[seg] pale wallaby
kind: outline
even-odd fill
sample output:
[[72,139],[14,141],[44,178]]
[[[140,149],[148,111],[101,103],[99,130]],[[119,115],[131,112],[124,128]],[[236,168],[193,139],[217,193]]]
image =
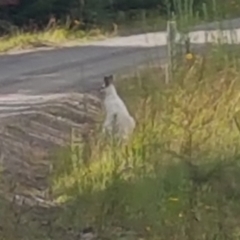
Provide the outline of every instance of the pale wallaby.
[[103,126],[103,131],[114,135],[122,139],[126,139],[129,135],[131,135],[134,129],[136,124],[134,119],[133,118],[130,114],[126,106],[123,101],[119,96],[113,83],[113,75],[109,75],[104,77],[104,83],[102,86],[101,91],[103,92],[104,96],[104,105],[106,113],[106,117]]

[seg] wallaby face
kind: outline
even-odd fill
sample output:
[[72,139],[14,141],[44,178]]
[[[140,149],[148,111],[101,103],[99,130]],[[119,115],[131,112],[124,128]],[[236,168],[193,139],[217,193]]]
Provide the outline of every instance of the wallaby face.
[[110,76],[106,76],[105,75],[104,80],[105,87],[107,87],[112,84],[113,84],[113,75],[108,75]]
[[113,75],[109,75],[104,77],[104,82],[102,86],[101,87],[101,92],[105,92],[103,91],[106,90],[109,86],[113,85],[113,79],[114,79]]

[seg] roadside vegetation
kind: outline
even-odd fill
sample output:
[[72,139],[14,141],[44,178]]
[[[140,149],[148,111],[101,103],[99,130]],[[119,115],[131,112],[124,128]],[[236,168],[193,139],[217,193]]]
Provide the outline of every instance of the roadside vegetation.
[[[88,26],[85,29],[85,25],[77,20],[71,20],[71,23],[60,24],[60,23],[47,26],[40,30],[29,30],[25,31],[20,28],[11,26],[8,25],[8,28],[12,28],[12,30],[0,37],[0,52],[6,52],[10,50],[20,50],[32,48],[68,46],[72,46],[88,42],[88,41],[104,39],[121,35],[125,35],[149,32],[150,31],[161,31],[166,29],[166,20],[153,11],[146,16],[143,11],[134,16],[130,21],[123,13],[122,20],[118,23],[112,22],[101,25],[97,25],[93,24]],[[0,22],[0,29],[1,27],[1,20]]]
[[104,142],[98,134],[92,137],[90,143],[83,147],[83,153],[88,149],[87,162],[85,156],[73,161],[69,155],[58,158],[54,168],[54,175],[53,188],[59,202],[67,204],[67,208],[63,216],[64,225],[68,224],[76,230],[81,226],[93,226],[102,234],[110,238],[110,234],[116,234],[116,228],[120,227],[125,234],[131,232],[144,239],[239,239],[240,233],[238,224],[240,210],[238,202],[240,193],[239,182],[240,161],[239,100],[239,56],[234,56],[230,50],[215,46],[205,57],[197,56],[194,62],[183,62],[174,75],[174,81],[166,85],[163,71],[159,68],[154,67],[140,72],[134,77],[119,81],[118,88],[120,93],[128,104],[138,123],[135,133],[127,144],[119,145],[114,142]]
[[147,31],[161,31],[166,29],[166,20],[172,18],[173,11],[177,16],[190,15],[194,16],[191,21],[185,22],[189,27],[202,22],[226,19],[237,17],[240,10],[240,0],[229,1],[213,0],[205,1],[201,0],[197,1],[193,0],[173,1],[158,0],[144,1],[129,1],[121,0],[96,2],[95,0],[84,1],[70,0],[71,1],[53,0],[39,0],[34,2],[22,1],[16,6],[0,6],[0,52],[6,52],[10,50],[19,50],[28,48],[45,47],[54,47],[82,43],[87,41],[120,35],[149,32]]
[[[137,122],[137,128],[130,141],[121,145],[113,141],[104,141],[96,129],[87,144],[82,144],[82,155],[76,160],[70,158],[70,153],[56,162],[53,169],[53,191],[58,202],[67,205],[62,224],[69,224],[72,228],[77,230],[79,226],[93,226],[102,237],[111,238],[140,239],[200,239],[240,239],[238,198],[240,189],[238,185],[240,166],[239,158],[240,148],[239,61],[238,46],[217,44],[211,46],[207,52],[199,55],[181,56],[175,59],[172,80],[166,83],[166,72],[162,67],[150,66],[143,70],[136,72],[135,76],[121,79],[117,82],[118,91],[129,107]],[[178,23],[182,31],[188,31],[190,21],[198,18],[197,14],[190,10],[191,6],[183,5],[182,15],[177,15]],[[207,19],[207,10],[204,15]]]

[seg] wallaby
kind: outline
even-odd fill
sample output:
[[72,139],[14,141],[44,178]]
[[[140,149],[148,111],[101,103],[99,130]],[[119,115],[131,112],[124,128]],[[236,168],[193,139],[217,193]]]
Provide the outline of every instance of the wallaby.
[[128,111],[126,106],[123,101],[119,96],[113,83],[113,75],[109,75],[111,76],[105,76],[104,79],[104,84],[103,84],[101,89],[104,94],[104,105],[106,113],[106,117],[103,126],[103,131],[116,136],[121,139],[125,139],[130,135],[131,135],[134,129],[136,124],[135,121]]

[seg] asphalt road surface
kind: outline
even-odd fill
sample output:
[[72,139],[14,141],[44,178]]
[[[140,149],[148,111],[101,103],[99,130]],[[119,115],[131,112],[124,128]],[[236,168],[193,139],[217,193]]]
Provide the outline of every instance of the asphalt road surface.
[[[166,61],[166,32],[159,32],[157,33],[150,33],[124,37],[118,37],[106,40],[94,42],[83,46],[74,47],[70,47],[45,51],[40,51],[18,54],[4,55],[0,56],[0,107],[0,112],[5,111],[8,97],[12,100],[24,98],[25,102],[33,96],[43,96],[47,94],[63,93],[75,91],[88,91],[89,89],[98,88],[102,81],[102,77],[107,74],[124,74],[134,69],[138,66],[157,61],[162,62]],[[191,42],[198,45],[202,45],[206,42],[211,42],[216,41],[219,31],[213,30],[218,28],[218,23],[211,23],[206,25],[200,25],[194,28],[190,35]],[[225,35],[225,41],[231,42],[234,37],[235,42],[239,43],[240,37],[240,19],[235,19],[230,21],[225,21],[221,26],[224,30],[222,34]],[[235,29],[233,34],[233,31],[227,29]],[[5,99],[2,103],[1,99]]]

